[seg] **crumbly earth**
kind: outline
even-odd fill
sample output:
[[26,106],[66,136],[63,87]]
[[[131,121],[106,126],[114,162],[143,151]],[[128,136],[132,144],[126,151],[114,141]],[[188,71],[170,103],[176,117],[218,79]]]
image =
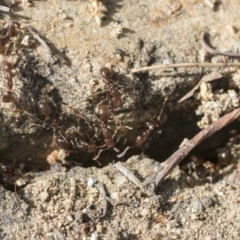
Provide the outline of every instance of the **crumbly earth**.
[[[112,67],[115,73],[115,81],[124,103],[120,109],[113,110],[114,115],[113,128],[116,121],[120,125],[125,125],[135,128],[126,132],[127,145],[131,146],[138,130],[146,120],[150,120],[161,109],[166,98],[165,108],[168,115],[168,121],[162,129],[162,135],[154,134],[146,152],[152,158],[133,156],[124,165],[142,181],[156,169],[159,164],[156,160],[164,160],[176,150],[184,138],[192,138],[200,129],[207,126],[225,113],[239,107],[240,72],[235,67],[214,69],[223,75],[223,78],[206,84],[204,94],[202,88],[192,97],[180,104],[176,103],[185,94],[196,85],[201,78],[213,70],[196,68],[159,70],[148,73],[130,74],[130,68],[158,64],[189,62],[234,62],[238,60],[221,56],[213,56],[205,52],[200,43],[201,32],[209,32],[211,44],[219,50],[236,52],[240,47],[239,1],[191,0],[177,0],[139,1],[135,0],[109,1],[90,0],[86,1],[49,0],[45,1],[15,0],[3,0],[0,5],[12,6],[14,14],[1,11],[2,29],[14,20],[21,22],[22,28],[15,42],[17,53],[10,47],[12,52],[0,57],[0,62],[5,58],[14,63],[16,73],[13,84],[16,95],[15,103],[8,104],[0,101],[0,141],[1,163],[10,164],[14,160],[25,165],[27,171],[35,171],[33,179],[16,193],[10,192],[1,187],[0,194],[0,239],[207,239],[238,239],[240,226],[239,203],[240,199],[239,154],[235,155],[234,162],[221,171],[214,183],[206,179],[200,181],[194,174],[189,176],[177,167],[161,185],[156,195],[151,195],[140,189],[111,164],[117,160],[116,155],[105,152],[99,160],[106,165],[102,168],[91,167],[87,168],[76,167],[67,172],[44,171],[39,173],[35,170],[46,170],[52,162],[47,156],[57,148],[52,142],[54,131],[37,109],[37,103],[46,99],[52,103],[60,114],[65,115],[69,129],[77,129],[87,119],[93,130],[99,127],[99,120],[93,112],[94,106],[108,96],[106,85],[98,72],[102,66]],[[90,164],[92,154],[84,155],[80,154],[58,157],[65,163]],[[45,40],[53,56],[49,57],[49,50],[38,42],[26,29],[30,26]],[[102,196],[99,183],[103,183],[107,198],[106,216],[102,216],[106,199]],[[201,151],[206,152],[215,143],[215,139]],[[5,92],[6,80],[0,82],[0,88]],[[225,146],[224,138],[214,148]],[[102,217],[92,220],[88,219],[92,214]],[[235,123],[235,129],[239,129],[239,123]]]
[[[103,169],[77,167],[66,173],[57,173],[46,176],[37,177],[34,181],[23,189],[17,194],[6,191],[1,187],[1,215],[0,219],[1,229],[0,235],[2,239],[150,239],[238,239],[240,232],[240,216],[239,211],[240,193],[239,182],[240,184],[239,164],[232,165],[222,171],[217,182],[213,183],[198,178],[194,175],[188,176],[177,168],[171,174],[161,185],[156,195],[148,194],[137,187],[130,181],[111,164]],[[136,175],[140,180],[144,179],[158,167],[159,163],[145,157],[133,156],[123,165]],[[107,196],[107,209],[105,216],[91,221],[88,217],[90,211],[96,216],[103,214],[104,200],[99,191],[99,182],[103,183]],[[89,221],[94,223],[90,226],[86,226]]]

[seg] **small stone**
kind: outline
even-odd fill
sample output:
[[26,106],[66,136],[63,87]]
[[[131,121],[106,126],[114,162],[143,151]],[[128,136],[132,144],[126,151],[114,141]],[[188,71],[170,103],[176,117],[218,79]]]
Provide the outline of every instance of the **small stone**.
[[102,233],[103,229],[103,225],[99,223],[99,224],[96,225],[96,230],[98,233]]
[[122,175],[118,174],[115,176],[115,180],[114,181],[117,187],[120,187],[128,181],[126,177],[121,174]]
[[44,202],[48,200],[49,196],[48,192],[44,192],[40,193],[40,198],[42,202]]
[[94,178],[88,178],[87,181],[87,185],[89,188],[94,187],[92,186],[96,183],[96,179]]
[[67,218],[68,222],[72,222],[73,220],[72,216],[70,215],[68,215]]
[[177,198],[175,197],[171,197],[170,201],[171,203],[175,203],[177,200]]
[[204,211],[204,207],[202,203],[199,201],[192,201],[191,204],[191,208],[192,212],[200,212]]
[[198,218],[196,214],[191,214],[191,220],[197,220]]
[[143,216],[146,216],[150,213],[148,209],[144,208],[143,208],[141,212],[142,217]]
[[94,240],[98,240],[98,234],[99,233],[95,232],[91,234],[91,238],[89,239]]
[[204,199],[203,198],[202,203],[205,208],[209,208],[209,207],[213,206],[214,202],[213,202],[212,198],[211,198],[208,197]]
[[118,200],[119,198],[119,194],[116,192],[112,192],[110,195],[111,199]]

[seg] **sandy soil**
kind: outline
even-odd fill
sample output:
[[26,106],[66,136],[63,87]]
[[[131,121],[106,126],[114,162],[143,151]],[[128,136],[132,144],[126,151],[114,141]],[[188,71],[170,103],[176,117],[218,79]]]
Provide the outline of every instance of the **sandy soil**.
[[[237,59],[221,56],[213,56],[206,52],[200,44],[201,35],[204,31],[210,33],[210,43],[219,50],[236,52],[240,47],[239,1],[216,1],[212,0],[178,1],[168,0],[148,1],[68,1],[64,0],[28,1],[10,1],[4,0],[0,5],[12,6],[14,14],[1,11],[2,29],[14,20],[21,22],[22,28],[14,40],[18,54],[11,48],[6,56],[0,55],[0,62],[5,58],[14,63],[16,74],[14,78],[15,103],[5,103],[0,100],[0,141],[1,163],[9,165],[15,160],[19,164],[25,164],[24,172],[33,172],[34,178],[24,187],[18,190],[18,194],[0,188],[0,233],[1,239],[214,239],[238,239],[240,234],[239,196],[239,149],[236,145],[232,150],[234,160],[226,168],[221,169],[214,181],[205,178],[201,180],[194,174],[187,174],[177,167],[161,185],[156,194],[149,193],[137,186],[122,174],[113,164],[117,159],[115,151],[105,151],[98,160],[105,167],[99,168],[91,153],[69,154],[60,150],[58,158],[65,167],[48,171],[50,163],[46,161],[48,155],[59,147],[52,144],[54,129],[40,113],[37,107],[38,101],[50,100],[59,114],[66,116],[66,125],[75,131],[80,125],[80,132],[90,133],[102,127],[93,110],[96,105],[109,95],[106,85],[99,73],[99,69],[104,66],[111,67],[115,74],[115,81],[123,100],[123,106],[112,110],[114,117],[110,127],[115,129],[121,125],[132,127],[123,133],[126,140],[120,140],[118,147],[123,151],[126,145],[131,146],[144,122],[153,118],[162,108],[167,98],[164,108],[168,116],[168,122],[161,128],[162,134],[155,132],[145,148],[145,156],[141,155],[142,149],[131,149],[122,160],[129,158],[124,165],[142,181],[154,171],[160,163],[177,150],[184,138],[190,138],[224,114],[240,106],[238,94],[240,83],[240,73],[236,67],[208,68],[184,68],[153,71],[148,73],[131,74],[131,68],[159,64],[189,62],[237,62]],[[239,121],[230,126],[195,151],[200,156],[224,146],[229,137],[230,130],[239,129]],[[201,78],[214,70],[223,75],[222,79],[208,84],[189,99],[180,104],[176,102],[199,82]],[[28,30],[30,25],[46,43],[48,47],[42,45]],[[1,81],[0,88],[5,91],[7,81]],[[89,167],[71,167],[75,164]]]

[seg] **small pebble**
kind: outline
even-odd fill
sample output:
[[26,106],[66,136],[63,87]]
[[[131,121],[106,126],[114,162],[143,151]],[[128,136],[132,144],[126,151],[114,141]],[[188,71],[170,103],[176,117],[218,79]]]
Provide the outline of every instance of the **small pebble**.
[[143,208],[141,212],[142,217],[143,216],[146,216],[150,213],[148,209],[144,208]]
[[50,197],[49,196],[48,192],[44,192],[40,193],[40,198],[42,202],[48,201],[46,200]]
[[116,192],[112,192],[110,195],[111,199],[118,200],[119,198],[119,194]]
[[91,234],[91,238],[89,239],[94,240],[98,240],[98,233],[95,232]]
[[72,216],[70,215],[68,215],[67,218],[68,222],[72,222],[73,220]]
[[99,223],[99,224],[96,225],[96,230],[98,233],[102,233],[103,229],[103,225]]
[[213,206],[214,202],[213,202],[212,198],[211,198],[208,197],[204,199],[203,198],[202,203],[205,208],[209,208],[209,207]]
[[199,201],[192,201],[191,204],[191,208],[192,212],[200,212],[204,211],[204,207],[202,203]]
[[196,214],[191,214],[191,220],[197,220],[198,218]]
[[117,187],[120,187],[128,181],[128,179],[124,176],[121,174],[122,175],[119,174],[115,176],[115,180],[114,181]]
[[87,181],[87,185],[89,188],[93,187],[93,186],[96,182],[97,180],[94,178],[88,178]]

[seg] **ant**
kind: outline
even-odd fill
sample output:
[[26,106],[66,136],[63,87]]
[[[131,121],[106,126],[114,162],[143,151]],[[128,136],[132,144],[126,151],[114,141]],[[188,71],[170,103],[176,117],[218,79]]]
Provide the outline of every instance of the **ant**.
[[237,144],[238,141],[240,137],[240,131],[239,131],[235,133],[234,134],[233,136],[229,138],[228,142],[226,143],[224,148],[217,149],[218,157],[218,162],[219,168],[222,167],[226,166],[232,161],[231,150],[234,145]]
[[[39,111],[41,115],[45,116],[45,118],[50,120],[53,125],[54,125],[55,129],[57,129],[59,134],[63,136],[67,130],[65,122],[64,117],[60,117],[51,107],[47,101],[39,101],[37,105]],[[60,140],[59,144],[61,142]]]
[[195,171],[199,179],[203,179],[210,175],[214,172],[213,169],[213,163],[212,165],[209,161],[205,163],[209,163],[211,165],[207,167],[203,164],[206,162],[202,159],[195,156],[192,156],[191,159],[191,161],[187,163],[187,164],[182,167],[182,169],[191,174],[192,173]]
[[115,87],[113,83],[113,73],[111,69],[107,67],[104,67],[100,69],[100,73],[101,75],[105,80],[105,82],[108,86],[110,95],[112,96],[112,99],[111,99],[113,107],[116,108],[122,106],[123,102],[122,103],[121,95]]
[[90,152],[95,152],[101,148],[104,146],[98,146],[93,142],[89,143],[86,141],[81,140],[77,139],[77,137],[73,139],[68,139],[64,136],[67,130],[64,118],[60,117],[57,113],[55,113],[47,101],[40,101],[37,106],[41,115],[42,115],[49,119],[58,131],[58,133],[56,137],[55,136],[55,141],[58,146],[68,151],[80,151],[87,152],[92,153]]
[[2,98],[3,102],[9,103],[14,101],[16,97],[16,93],[13,90],[13,81],[14,73],[12,72],[13,68],[13,65],[8,61],[4,60],[2,64],[2,69],[4,72],[4,76],[7,81],[7,89],[8,90],[4,91],[3,96]]
[[61,148],[62,148],[68,151],[77,152],[79,151],[91,153],[95,153],[100,149],[101,149],[97,155],[92,159],[97,161],[100,166],[102,164],[96,160],[98,159],[102,149],[105,145],[101,146],[96,145],[92,140],[89,144],[88,142],[77,138],[77,137],[73,139],[67,139],[62,135],[58,135],[55,139],[56,144]]
[[220,169],[227,166],[232,161],[231,150],[235,143],[236,144],[240,137],[240,132],[234,134],[228,141],[225,145],[225,147],[216,150],[217,155],[216,158],[212,159],[212,161],[205,161],[194,156],[192,156],[191,161],[186,164],[185,167],[183,164],[183,170],[187,170],[187,172],[191,172],[195,171],[198,177],[198,178],[203,179],[214,174],[216,178],[216,175]]
[[100,103],[95,108],[95,113],[101,122],[101,130],[103,134],[105,144],[103,145],[107,148],[103,149],[101,149],[98,154],[97,156],[98,158],[102,151],[109,149],[114,148],[115,144],[114,139],[116,132],[112,132],[114,131],[108,126],[108,122],[112,115],[111,111],[110,110],[107,105]]
[[115,143],[114,138],[116,135],[118,130],[122,128],[125,128],[132,129],[132,128],[125,126],[120,126],[115,129],[115,131],[114,131],[109,127],[108,122],[113,114],[108,107],[108,106],[100,102],[95,108],[95,113],[98,118],[101,122],[101,130],[103,134],[105,144],[104,145],[106,148],[101,149],[97,155],[94,159],[94,160],[98,158],[100,156],[101,152],[106,150],[113,149],[117,152],[119,151],[115,146],[119,139],[119,137]]
[[4,187],[8,187],[14,185],[16,191],[16,183],[15,183],[18,178],[21,178],[24,184],[26,184],[26,182],[22,177],[22,175],[21,170],[15,167],[14,168],[14,164],[11,166],[5,166],[1,164],[0,165],[0,185],[1,183]]
[[119,158],[120,158],[124,156],[129,149],[135,147],[139,147],[143,149],[144,144],[146,143],[151,136],[155,129],[156,129],[165,124],[167,120],[167,115],[162,109],[159,114],[160,115],[155,116],[151,121],[147,121],[145,124],[145,128],[140,135],[137,136],[135,140],[134,145],[129,147],[129,146],[125,148],[125,150],[121,153],[116,156]]
[[17,29],[20,29],[21,27],[20,23],[15,21],[12,21],[12,24],[6,29],[5,30],[5,35],[0,38],[0,49],[5,49],[6,44],[10,41],[12,37],[14,37],[16,35]]

